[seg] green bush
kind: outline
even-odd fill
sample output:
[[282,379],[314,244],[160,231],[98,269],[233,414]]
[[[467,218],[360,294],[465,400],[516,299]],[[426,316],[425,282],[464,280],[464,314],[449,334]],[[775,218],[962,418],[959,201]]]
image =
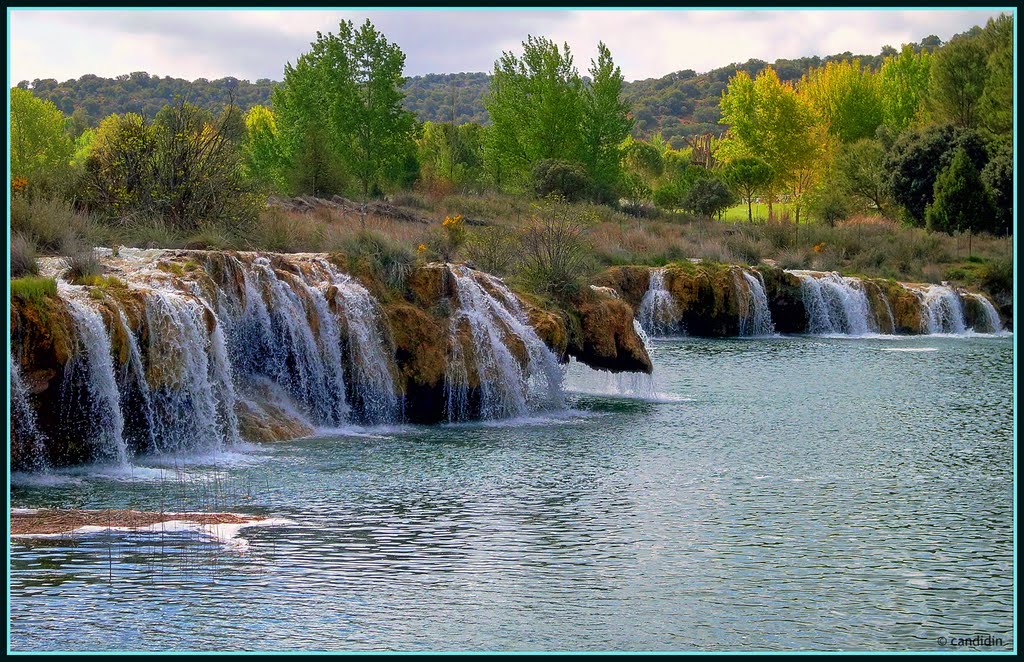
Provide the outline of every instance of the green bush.
[[364,230],[341,242],[342,250],[350,260],[361,262],[369,268],[374,275],[394,290],[404,289],[406,279],[414,267],[416,256],[412,251],[391,239],[374,231]]
[[592,184],[582,165],[572,162],[555,159],[546,159],[539,162],[534,168],[532,175],[534,191],[539,197],[547,197],[551,195],[557,195],[570,202],[582,200],[590,196],[592,191]]
[[694,214],[705,218],[709,218],[733,205],[737,200],[735,194],[719,179],[703,178],[695,181],[692,185],[682,201],[682,207]]

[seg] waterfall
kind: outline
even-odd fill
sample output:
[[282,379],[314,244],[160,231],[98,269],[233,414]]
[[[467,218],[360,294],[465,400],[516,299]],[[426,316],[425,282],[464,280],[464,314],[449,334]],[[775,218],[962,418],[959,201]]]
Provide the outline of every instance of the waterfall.
[[161,452],[180,452],[186,450],[216,451],[222,449],[224,441],[231,442],[237,439],[237,422],[234,418],[234,395],[230,372],[225,360],[217,358],[218,350],[223,354],[223,342],[217,347],[213,337],[218,328],[207,329],[207,316],[213,313],[196,300],[178,293],[155,290],[147,293],[145,312],[148,333],[147,360],[152,408],[154,450]]
[[962,302],[958,294],[950,287],[943,285],[929,285],[923,290],[918,291],[921,298],[923,310],[923,320],[927,334],[947,333],[952,334],[963,334],[967,330]]
[[1001,319],[993,304],[984,295],[972,293],[965,293],[965,295],[970,297],[977,301],[981,306],[985,314],[987,324],[987,328],[980,330],[976,328],[973,330],[988,333],[999,333],[1003,331],[1003,327]]
[[353,388],[350,389],[351,403],[358,418],[367,423],[378,424],[395,420],[401,417],[402,400],[397,391],[392,370],[394,349],[389,345],[382,330],[384,326],[383,315],[380,305],[370,294],[368,290],[350,277],[339,273],[323,261],[321,265],[329,275],[328,297],[343,311],[347,335],[349,372]]
[[100,314],[85,304],[78,301],[75,296],[81,288],[58,282],[58,293],[68,305],[68,309],[75,324],[77,341],[76,353],[66,367],[63,389],[66,402],[71,402],[79,392],[74,386],[80,373],[88,398],[88,421],[83,421],[93,426],[91,442],[95,447],[97,459],[124,465],[128,463],[128,451],[123,435],[124,421],[120,407],[120,395],[115,375],[110,339]]
[[745,270],[741,270],[742,279],[734,271],[734,278],[739,301],[739,336],[766,336],[774,334],[774,327],[761,274],[756,271],[752,274]]
[[272,373],[267,375],[283,384],[292,395],[304,408],[314,424],[338,426],[346,420],[347,408],[344,397],[346,391],[341,357],[339,328],[322,292],[306,284],[297,276],[282,273],[280,278],[266,257],[258,257],[253,263],[259,284],[269,296],[268,308],[270,325],[269,336]]
[[801,281],[801,291],[804,305],[807,313],[808,333],[818,335],[838,334],[855,335],[863,335],[877,330],[872,322],[870,307],[862,281],[856,278],[844,277],[835,272],[818,275],[810,272],[792,271]]
[[156,448],[155,429],[152,396],[143,363],[142,354],[138,341],[131,329],[123,311],[118,310],[117,323],[119,324],[121,333],[126,339],[128,347],[128,361],[123,365],[119,378],[119,386],[121,394],[121,410],[128,420],[134,415],[139,421],[130,421],[137,424],[127,426],[141,433],[142,437],[133,439],[135,447]]
[[[879,299],[884,305],[889,324],[888,326],[890,334],[895,334],[896,330],[896,323],[890,302],[884,290],[876,283],[872,283],[872,284],[876,291]],[[879,331],[881,331],[881,327],[879,325]],[[877,314],[875,318],[877,322]]]
[[45,437],[38,427],[35,413],[29,401],[28,391],[21,377],[20,365],[13,355],[10,355],[10,401],[11,421],[12,457],[15,452],[15,442],[20,442],[19,446],[27,456],[23,463],[26,468],[37,471],[45,469],[47,465],[44,446]]
[[670,292],[666,289],[665,282],[666,269],[662,268],[650,271],[649,287],[641,302],[637,315],[644,330],[651,336],[666,335],[678,331],[679,315],[678,308]]
[[[500,280],[461,266],[451,266],[451,271],[456,281],[457,311],[453,314],[450,327],[450,354],[445,378],[449,421],[463,420],[471,415],[470,386],[470,370],[478,383],[479,417],[486,419],[519,417],[540,409],[563,407],[562,388],[563,372],[555,357],[528,323],[525,313],[514,296]],[[511,348],[514,344],[522,347],[525,361],[522,365]],[[486,289],[473,275],[486,282]]]

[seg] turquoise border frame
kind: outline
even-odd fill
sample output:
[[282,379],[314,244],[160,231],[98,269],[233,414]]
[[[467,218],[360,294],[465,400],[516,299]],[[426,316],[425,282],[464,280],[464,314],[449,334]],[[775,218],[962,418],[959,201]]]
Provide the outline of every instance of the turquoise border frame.
[[[976,11],[997,10],[1006,12],[1014,16],[1014,93],[1013,97],[1014,203],[1014,226],[1016,230],[1018,214],[1018,191],[1020,184],[1018,169],[1018,117],[1017,112],[1018,57],[1018,9],[1014,6],[960,6],[828,7],[782,6],[772,7],[741,5],[724,7],[672,7],[643,5],[634,7],[576,7],[572,6],[530,7],[503,6],[473,7],[370,6],[338,7],[339,11],[643,11],[720,11],[743,10],[778,11]],[[1017,338],[1018,320],[1017,291],[1018,280],[1017,235],[1015,231],[1013,236],[1014,312],[1014,366],[1013,374],[1014,486],[1013,509],[1014,516],[1013,589],[1013,650],[985,652],[981,654],[1015,655],[1017,650],[1017,444]],[[6,11],[7,25],[7,81],[12,82],[10,65],[11,35],[10,18],[13,11],[311,11],[335,8],[316,7],[261,7],[253,8],[186,6],[157,6],[141,8],[56,6],[52,7],[8,7]],[[980,651],[818,651],[692,651],[687,654],[708,655],[727,655],[739,653],[758,655],[862,655],[866,654],[901,655],[972,655]],[[7,601],[5,630],[7,634],[6,651],[9,655],[69,654],[84,655],[137,655],[141,654],[190,655],[196,652],[154,651],[49,651],[43,652],[13,651],[10,646],[10,581],[5,588]],[[10,267],[9,240],[11,227],[10,200],[8,195],[7,215],[8,263],[5,306],[7,331],[6,348],[9,357],[11,352],[10,325]],[[248,654],[267,655],[282,654],[286,651],[205,651],[201,654],[228,655]],[[312,655],[367,654],[361,651],[287,651],[289,655]],[[11,374],[9,364],[7,371],[6,419],[10,422],[11,412],[10,384]],[[7,145],[7,191],[11,187],[10,156],[10,134],[8,130]],[[431,655],[436,654],[472,655],[478,652],[412,652],[399,654]],[[603,655],[638,654],[643,655],[660,653],[605,651],[591,654]],[[11,545],[9,535],[6,541],[6,559],[8,574],[11,566]],[[10,458],[11,444],[9,425],[6,431],[7,458]],[[10,499],[10,470],[8,461],[6,480],[8,503]],[[6,113],[10,118],[10,86],[8,86]],[[7,530],[11,528],[9,502],[6,514]],[[558,653],[507,653],[501,650],[498,654],[562,654]]]

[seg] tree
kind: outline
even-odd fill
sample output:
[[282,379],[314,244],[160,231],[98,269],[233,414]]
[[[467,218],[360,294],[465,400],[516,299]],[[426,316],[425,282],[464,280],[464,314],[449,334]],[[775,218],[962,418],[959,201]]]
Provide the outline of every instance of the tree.
[[51,102],[38,99],[29,91],[12,87],[10,95],[10,166],[12,179],[26,178],[31,188],[55,186],[65,172],[74,150],[73,142],[65,130],[66,121],[62,112]]
[[605,201],[615,200],[622,174],[621,159],[621,144],[629,136],[634,122],[629,116],[629,105],[621,99],[623,77],[619,68],[614,65],[610,51],[602,41],[598,43],[598,61],[591,61],[590,78],[583,100],[582,126],[583,140],[583,162],[599,198]]
[[888,173],[888,184],[894,201],[905,209],[910,221],[919,227],[925,223],[925,209],[932,202],[935,182],[939,173],[950,162],[955,147],[964,147],[977,169],[982,169],[987,161],[987,153],[983,142],[977,132],[962,129],[947,124],[927,126],[921,129],[907,131],[900,135],[889,151],[884,170]]
[[423,125],[420,137],[416,140],[421,182],[431,190],[438,188],[446,190],[456,187],[463,189],[479,187],[483,178],[483,160],[482,127],[477,124],[468,124],[457,126],[444,122],[427,122]]
[[792,85],[782,83],[773,69],[768,66],[753,80],[746,72],[740,71],[731,79],[721,99],[722,117],[721,122],[730,126],[718,149],[719,156],[728,160],[746,157],[756,157],[764,161],[772,171],[772,179],[763,189],[771,216],[775,197],[796,170],[808,162],[809,155],[815,151],[814,115],[798,96]]
[[980,123],[990,135],[1006,137],[1013,135],[1013,17],[1002,13],[999,17],[989,20],[980,38],[987,53],[987,62],[988,74],[979,103],[978,112]]
[[137,115],[112,116],[101,122],[85,165],[84,187],[88,204],[93,210],[121,223],[158,218],[177,230],[194,231],[206,223],[220,223],[230,227],[241,227],[255,216],[257,202],[241,178],[240,156],[236,147],[223,133],[223,123],[210,123],[208,112],[188,103],[182,103],[162,109],[152,124]]
[[758,192],[772,180],[772,173],[770,168],[763,160],[753,157],[742,157],[726,165],[723,178],[748,206],[748,222],[752,222],[752,203]]
[[589,196],[592,188],[592,183],[583,167],[579,164],[555,159],[546,159],[539,162],[535,167],[533,172],[534,192],[542,198],[553,194],[573,203]]
[[887,57],[881,67],[878,75],[882,108],[883,123],[897,133],[906,129],[914,119],[927,96],[932,56],[926,51],[915,53],[911,44],[903,45],[900,55]]
[[688,211],[702,217],[709,218],[723,211],[735,203],[736,197],[722,181],[716,178],[704,178],[695,181],[682,201],[682,207]]
[[930,69],[929,107],[936,120],[951,122],[958,127],[971,128],[977,127],[979,106],[988,76],[987,55],[980,39],[969,37],[958,37],[947,44],[936,53]]
[[994,206],[993,222],[984,229],[994,233],[1005,234],[1011,233],[1013,229],[1013,150],[1011,145],[1003,144],[995,149],[989,161],[981,172],[981,178],[987,189]]
[[828,128],[829,133],[837,138],[844,144],[873,136],[883,120],[883,110],[878,78],[870,69],[862,68],[858,59],[850,61],[830,61],[822,68],[812,68],[800,83],[800,91],[807,99],[812,109]]
[[348,160],[349,167],[361,183],[364,197],[369,193],[371,185],[380,185],[398,178],[404,162],[404,157],[411,149],[414,117],[401,106],[404,96],[402,89],[406,79],[402,75],[406,56],[397,45],[390,42],[367,20],[354,36],[350,55],[356,92],[354,108],[344,109],[345,104],[338,103],[334,110],[345,115],[336,117],[337,125],[351,127],[354,133]]
[[259,188],[270,191],[279,192],[285,187],[283,182],[285,161],[281,146],[274,114],[268,107],[256,105],[252,107],[244,117],[245,136],[242,146],[242,166],[244,176]]
[[957,148],[950,163],[939,175],[935,183],[933,203],[929,207],[926,214],[928,229],[951,233],[958,231],[976,232],[982,229],[984,220],[991,217],[993,213],[992,205],[979,173],[966,151],[962,148]]
[[[310,51],[300,56],[294,66],[286,64],[284,81],[273,93],[272,102],[285,155],[291,168],[313,169],[291,179],[312,186],[313,193],[324,194],[343,184],[343,173],[351,174],[358,182],[364,197],[399,178],[412,148],[413,117],[402,108],[404,55],[397,45],[391,43],[367,20],[357,31],[350,21],[341,21],[337,35],[318,33]],[[318,153],[315,159],[309,158],[308,149],[314,145]],[[331,177],[319,177],[321,169]]]
[[581,130],[583,113],[583,83],[575,67],[567,43],[561,49],[548,38],[528,36],[521,59],[511,52],[504,52],[495,65],[489,94],[485,97],[485,105],[492,121],[485,148],[486,160],[501,163],[490,168],[499,170],[505,182],[522,185],[527,182],[534,165],[542,159],[580,160],[583,137]]
[[890,204],[889,184],[885,168],[886,152],[879,141],[868,139],[863,139],[843,147],[839,153],[835,166],[839,186],[849,195],[866,207],[878,210],[881,214],[886,215]]

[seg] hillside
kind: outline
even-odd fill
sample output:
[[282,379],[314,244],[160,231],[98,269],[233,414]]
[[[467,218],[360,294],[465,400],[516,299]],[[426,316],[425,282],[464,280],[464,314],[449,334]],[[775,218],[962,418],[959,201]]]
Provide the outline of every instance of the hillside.
[[[203,108],[218,111],[231,99],[245,110],[256,104],[267,104],[276,82],[265,78],[252,82],[231,77],[213,80],[199,79],[193,81],[135,71],[112,79],[89,75],[62,83],[52,79],[19,82],[18,86],[32,91],[38,97],[51,101],[68,116],[80,109],[79,115],[85,124],[92,125],[111,113],[135,112],[150,117],[177,97],[184,97]],[[754,75],[770,63],[753,59],[701,73],[689,69],[677,71],[666,76],[624,83],[624,96],[631,103],[636,124],[634,134],[643,138],[659,131],[675,147],[681,147],[689,136],[710,132],[719,134],[726,128],[719,124],[719,99],[730,78],[740,69]],[[478,73],[431,74],[409,78],[406,85],[406,106],[422,122],[488,123],[483,101],[491,79],[488,73]],[[886,46],[878,55],[855,55],[849,52],[822,57],[814,56],[795,59],[779,59],[771,64],[783,80],[795,82],[811,68],[833,60],[858,58],[867,66],[878,67],[886,56],[896,51]],[[915,45],[915,49],[933,50],[943,43],[938,37],[930,36]]]

